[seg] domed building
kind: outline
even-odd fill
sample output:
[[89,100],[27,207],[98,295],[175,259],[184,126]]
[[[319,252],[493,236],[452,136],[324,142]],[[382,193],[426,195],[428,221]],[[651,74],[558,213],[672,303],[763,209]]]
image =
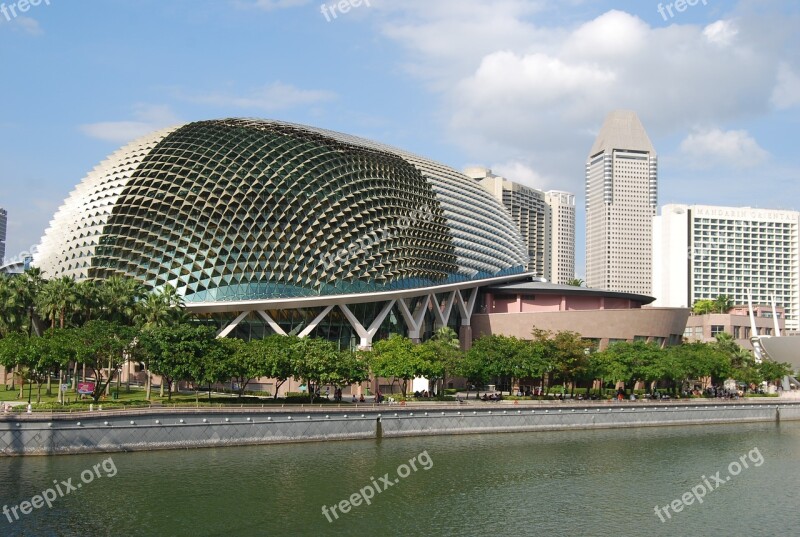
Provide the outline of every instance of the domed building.
[[527,256],[523,240],[502,205],[473,180],[444,165],[364,139],[305,126],[267,120],[227,119],[195,122],[157,132],[126,145],[92,170],[69,196],[46,230],[35,261],[47,277],[69,276],[78,279],[104,279],[115,275],[133,277],[153,291],[170,284],[183,296],[188,308],[218,326],[221,336],[260,337],[272,333],[325,336],[353,346],[369,346],[374,338],[396,331],[418,340],[438,326],[459,327],[466,343],[470,338],[470,320],[479,287],[524,279]]

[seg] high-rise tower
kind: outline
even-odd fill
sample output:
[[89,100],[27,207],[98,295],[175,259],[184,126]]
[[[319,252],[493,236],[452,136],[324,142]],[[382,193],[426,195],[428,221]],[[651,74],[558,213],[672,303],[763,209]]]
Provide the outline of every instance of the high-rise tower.
[[575,278],[575,244],[576,216],[575,195],[569,192],[557,191],[546,191],[545,198],[548,209],[548,228],[547,235],[550,242],[549,265],[546,272],[550,274],[549,278],[551,282],[559,284],[566,284]]
[[545,192],[528,187],[496,175],[489,169],[481,167],[472,167],[465,169],[464,174],[476,180],[499,201],[504,205],[518,229],[527,247],[529,261],[527,269],[550,280],[551,276],[550,245],[548,211]]
[[657,207],[657,157],[656,152],[643,126],[635,112],[617,110],[608,115],[591,150],[586,167],[586,283],[588,287],[643,294],[651,293],[652,255],[652,223]]
[[528,270],[554,283],[566,284],[575,277],[575,197],[572,193],[560,191],[543,191],[520,184],[494,174],[490,169],[477,166],[468,168],[463,172],[477,181],[499,201],[503,204],[517,226],[527,246],[529,258]]

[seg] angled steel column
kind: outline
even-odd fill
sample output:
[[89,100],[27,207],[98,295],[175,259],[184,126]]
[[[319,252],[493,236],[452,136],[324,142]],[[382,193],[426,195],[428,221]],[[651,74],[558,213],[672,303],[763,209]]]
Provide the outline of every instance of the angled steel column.
[[250,312],[246,311],[241,313],[237,316],[235,320],[230,323],[224,328],[220,330],[217,334],[217,338],[226,338],[247,316]]

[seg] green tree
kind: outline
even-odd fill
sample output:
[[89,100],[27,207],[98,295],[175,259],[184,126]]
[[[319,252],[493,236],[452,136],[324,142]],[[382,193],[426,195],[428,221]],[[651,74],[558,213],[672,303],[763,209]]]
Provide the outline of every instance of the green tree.
[[720,313],[724,314],[729,312],[733,307],[733,301],[726,295],[719,295],[715,300],[707,299],[700,299],[696,300],[693,306],[693,313],[697,315],[703,315],[713,313]]
[[182,296],[178,294],[176,289],[168,284],[159,290],[148,293],[143,299],[138,301],[136,305],[136,312],[134,316],[134,320],[137,324],[146,328],[158,326],[163,326],[167,324],[177,324],[186,321],[185,310],[185,304]]
[[93,280],[83,280],[76,283],[74,291],[75,301],[76,324],[79,326],[91,320],[98,318],[102,308],[99,284]]
[[713,346],[728,357],[730,364],[730,368],[729,375],[736,380],[744,383],[748,385],[757,384],[762,380],[761,374],[752,351],[741,347],[730,334],[724,332],[716,335]]
[[359,353],[355,353],[348,350],[341,350],[326,380],[326,384],[330,384],[339,388],[343,388],[348,385],[359,384],[369,379],[369,365],[364,357]]
[[712,379],[712,383],[715,384],[731,376],[732,369],[730,356],[720,349],[715,345],[702,342],[694,342],[681,345],[679,349],[674,352],[681,352],[684,366],[689,379],[697,379],[708,377]]
[[[95,387],[92,396],[96,403],[110,385],[124,360],[124,354],[131,348],[137,333],[132,329],[114,322],[95,320],[73,330],[74,339],[72,340],[76,346],[74,350],[77,363],[86,366],[91,372],[95,380]],[[102,378],[104,371],[107,371],[106,379]]]
[[205,355],[213,346],[215,339],[215,331],[207,327],[188,324],[183,324],[155,327],[142,331],[138,343],[141,347],[143,353],[149,357],[151,370],[162,377],[168,388],[168,399],[171,399],[173,387],[177,381],[194,379],[198,382],[205,380],[204,375],[200,375]]
[[784,377],[793,375],[793,373],[791,364],[775,362],[771,360],[763,360],[758,366],[759,373],[762,379],[768,382],[776,384],[780,382]]
[[296,336],[284,336],[273,334],[262,339],[251,342],[251,351],[261,366],[262,376],[274,379],[276,383],[273,398],[277,399],[281,387],[294,373],[294,354],[298,352],[297,344],[299,340]]
[[341,356],[333,342],[319,338],[304,338],[297,341],[293,346],[295,350],[292,354],[294,375],[306,383],[311,404],[313,403],[317,390],[323,385],[332,382],[336,377],[337,362]]
[[601,384],[604,390],[605,382],[611,382],[615,384],[619,382],[626,382],[631,376],[631,358],[627,346],[622,346],[620,341],[610,345],[604,350],[590,355],[590,368],[596,377],[601,380]]
[[572,278],[567,281],[567,285],[577,287],[583,287],[585,283],[583,279],[577,278]]
[[590,355],[591,369],[601,376],[604,381],[623,382],[632,388],[639,381],[650,383],[667,377],[665,370],[665,352],[657,344],[640,341],[634,342],[615,342],[603,351]]
[[229,353],[233,340],[224,340],[216,339],[212,330],[207,329],[199,331],[193,345],[184,345],[183,352],[186,358],[184,380],[188,380],[194,389],[196,403],[199,403],[199,390],[205,385],[209,385],[209,402],[211,398],[211,385],[230,379],[228,367],[228,361],[231,357]]
[[0,364],[8,369],[14,368],[16,377],[20,379],[21,385],[19,398],[23,398],[23,393],[25,381],[31,380],[30,364],[35,360],[35,351],[31,344],[31,338],[26,334],[19,332],[11,332],[0,340]]
[[518,379],[529,375],[526,366],[526,342],[515,337],[500,335],[488,335],[475,340],[472,347],[467,354],[471,363],[475,364],[477,360],[483,360],[485,364],[485,372],[489,378],[511,378],[512,385]]
[[573,395],[576,382],[585,378],[590,370],[589,357],[586,351],[586,345],[579,333],[568,331],[560,331],[552,335],[548,335],[547,339],[551,341],[550,347],[552,351],[551,359],[556,372],[571,385]]
[[34,301],[43,283],[39,269],[32,269],[27,272],[17,276],[11,277],[4,275],[0,275],[0,336],[13,331],[25,331],[31,336],[36,329],[34,305]]
[[437,375],[438,367],[430,353],[430,347],[424,347],[420,345],[415,345],[410,339],[394,334],[387,339],[381,340],[375,343],[371,351],[361,352],[368,362],[373,374],[377,377],[392,379],[392,386],[398,382],[402,383],[401,389],[403,394],[408,393],[408,382],[417,377],[431,377]]
[[[434,336],[423,344],[424,348],[430,351],[427,355],[427,360],[435,364],[435,369],[438,374],[430,379],[435,385],[440,381],[443,389],[447,384],[448,378],[456,375],[461,362],[464,358],[464,353],[461,351],[459,338],[455,331],[449,327],[442,327],[435,332]],[[436,391],[441,393],[441,389]]]
[[699,299],[695,301],[692,310],[695,315],[703,315],[715,312],[715,305],[713,300],[705,299]]
[[71,319],[71,317],[77,306],[76,284],[72,278],[67,277],[63,277],[58,279],[48,281],[42,285],[41,289],[35,298],[36,309],[40,316],[49,320],[51,328],[59,327],[63,329]]
[[112,276],[105,280],[100,288],[99,295],[102,306],[102,319],[124,325],[132,325],[138,313],[137,303],[146,297],[145,288],[135,279],[117,276]]
[[720,295],[713,301],[714,305],[714,312],[724,314],[728,313],[733,307],[733,302],[728,295]]
[[224,351],[224,355],[221,359],[221,365],[227,379],[233,379],[238,386],[237,392],[239,397],[243,397],[249,383],[256,378],[268,375],[267,365],[261,351],[264,346],[257,340],[247,342],[233,338],[225,338],[219,342]]
[[[185,305],[183,299],[171,285],[167,284],[159,291],[155,291],[146,295],[145,299],[137,302],[133,321],[144,330],[159,327],[163,327],[170,324],[180,324],[186,321],[186,316],[184,311]],[[146,398],[150,401],[152,385],[152,374],[150,368],[149,358],[145,354]],[[128,373],[128,383],[130,380],[130,373]]]
[[661,358],[663,375],[663,380],[668,382],[673,394],[678,395],[684,383],[689,377],[689,368],[684,357],[682,345],[674,345],[663,350]]
[[491,378],[491,374],[488,367],[487,361],[483,359],[480,350],[476,351],[470,350],[465,353],[454,373],[461,376],[467,380],[468,385],[467,400],[469,397],[469,387],[474,385],[478,389],[489,382]]

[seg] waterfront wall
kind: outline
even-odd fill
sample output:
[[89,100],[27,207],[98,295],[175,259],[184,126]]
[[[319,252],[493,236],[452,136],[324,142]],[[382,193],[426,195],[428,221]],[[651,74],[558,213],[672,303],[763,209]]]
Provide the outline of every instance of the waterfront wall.
[[531,406],[498,404],[435,408],[385,407],[372,409],[332,410],[318,408],[313,410],[209,409],[146,410],[49,415],[8,415],[0,417],[0,454],[7,456],[67,454],[233,446],[333,440],[346,440],[453,434],[500,433],[577,429],[692,425],[701,424],[800,420],[800,403],[753,404],[641,405],[636,404]]

